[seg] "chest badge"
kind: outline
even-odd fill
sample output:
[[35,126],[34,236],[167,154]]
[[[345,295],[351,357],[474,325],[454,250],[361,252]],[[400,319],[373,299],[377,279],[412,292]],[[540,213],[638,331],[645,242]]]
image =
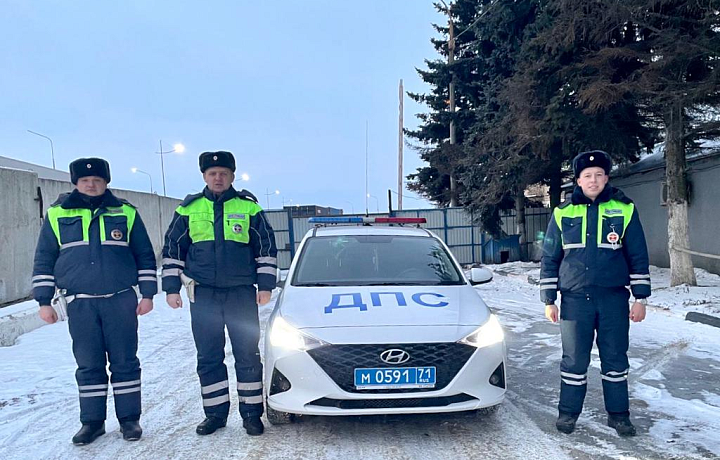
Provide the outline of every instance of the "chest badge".
[[113,229],[110,234],[113,239],[117,241],[121,240],[123,237],[124,236],[122,231],[118,229]]
[[238,234],[242,233],[243,229],[242,225],[240,224],[234,224],[232,228],[233,233]]
[[617,246],[620,239],[620,235],[616,232],[614,228],[612,228],[610,233],[607,234],[607,240],[611,245],[614,250]]

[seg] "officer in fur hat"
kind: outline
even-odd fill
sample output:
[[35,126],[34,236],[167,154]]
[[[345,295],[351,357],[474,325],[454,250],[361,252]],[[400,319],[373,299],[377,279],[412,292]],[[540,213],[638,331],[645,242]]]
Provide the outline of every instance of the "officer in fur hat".
[[[554,210],[544,241],[540,285],[541,300],[545,303],[545,315],[553,322],[560,321],[563,352],[561,367],[561,386],[557,430],[571,434],[582,409],[587,387],[587,372],[595,336],[600,354],[602,385],[609,426],[623,436],[634,436],[636,431],[629,417],[628,382],[629,363],[627,355],[629,340],[629,321],[641,322],[646,316],[646,299],[651,293],[648,253],[644,234],[637,211],[632,201],[608,183],[612,163],[610,157],[603,151],[591,151],[578,154],[573,161],[574,178],[578,181],[571,198]],[[562,295],[560,310],[555,304],[558,289]],[[629,307],[628,284],[635,300]]]
[[[33,294],[40,306],[40,316],[45,322],[54,323],[59,319],[51,303],[56,290],[66,298],[69,329],[73,342],[73,351],[77,364],[76,378],[79,392],[81,430],[71,439],[76,445],[89,444],[105,432],[106,404],[109,387],[106,369],[109,360],[116,413],[125,440],[138,440],[142,433],[139,421],[141,413],[141,371],[138,355],[137,315],[147,314],[153,307],[152,299],[157,291],[156,264],[154,252],[144,224],[135,207],[125,200],[117,198],[107,187],[111,179],[108,161],[98,158],[81,158],[70,163],[71,182],[76,186],[72,193],[62,194],[48,210],[41,231],[35,255],[33,275]],[[134,286],[138,286],[142,299],[138,300]]]
[[233,189],[235,159],[230,151],[203,152],[198,161],[206,186],[201,193],[187,196],[177,209],[165,237],[162,281],[168,304],[173,308],[181,307],[180,287],[185,283],[190,303],[192,329],[196,345],[202,402],[206,418],[197,427],[196,432],[201,435],[208,435],[225,426],[230,407],[228,371],[224,363],[225,328],[231,340],[235,364],[240,412],[246,432],[250,435],[261,435],[264,429],[261,419],[263,411],[262,368],[258,347],[260,332],[257,306],[266,304],[276,283],[277,251],[273,230],[257,200],[249,191]]

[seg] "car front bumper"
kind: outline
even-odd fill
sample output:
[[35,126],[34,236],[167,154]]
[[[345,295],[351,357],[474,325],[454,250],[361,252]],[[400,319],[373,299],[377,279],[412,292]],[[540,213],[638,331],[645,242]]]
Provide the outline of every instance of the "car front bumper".
[[[505,358],[505,343],[500,343],[490,346],[476,349],[444,388],[429,391],[377,392],[362,392],[348,391],[348,385],[334,380],[308,352],[272,350],[265,356],[270,358],[266,363],[265,387],[268,393],[267,404],[274,410],[296,414],[319,415],[363,415],[388,414],[432,413],[464,411],[493,406],[502,402],[506,391]],[[273,374],[277,378],[279,372],[290,383],[290,390],[278,392],[278,385],[273,386]],[[492,374],[501,375],[501,385],[489,383]]]

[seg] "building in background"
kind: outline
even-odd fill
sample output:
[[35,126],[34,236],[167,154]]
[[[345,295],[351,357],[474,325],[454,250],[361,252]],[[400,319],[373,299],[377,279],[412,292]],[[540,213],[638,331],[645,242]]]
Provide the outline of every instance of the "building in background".
[[306,218],[320,216],[334,216],[343,215],[343,210],[335,208],[315,205],[297,205],[293,206],[285,206],[283,209],[290,212],[292,218]]

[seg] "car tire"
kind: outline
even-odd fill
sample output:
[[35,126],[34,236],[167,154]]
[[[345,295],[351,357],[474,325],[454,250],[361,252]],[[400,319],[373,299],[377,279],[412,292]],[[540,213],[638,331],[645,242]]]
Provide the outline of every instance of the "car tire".
[[291,424],[294,420],[294,414],[289,413],[275,410],[268,405],[266,405],[266,415],[268,420],[270,424],[274,425]]

